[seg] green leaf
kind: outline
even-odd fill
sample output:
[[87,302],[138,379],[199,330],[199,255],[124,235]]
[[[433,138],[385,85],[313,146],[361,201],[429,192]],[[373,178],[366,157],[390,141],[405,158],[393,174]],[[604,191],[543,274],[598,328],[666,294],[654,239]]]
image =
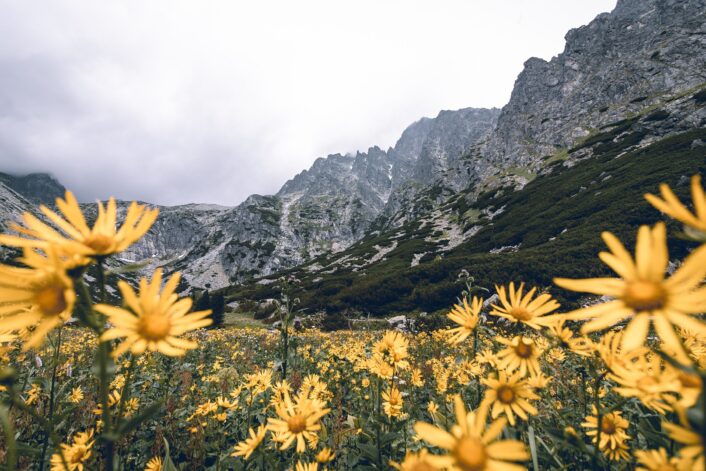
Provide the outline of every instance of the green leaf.
[[171,459],[170,454],[170,450],[168,442],[165,437],[164,441],[165,447],[165,454],[163,458],[163,465],[161,471],[179,471],[175,464]]

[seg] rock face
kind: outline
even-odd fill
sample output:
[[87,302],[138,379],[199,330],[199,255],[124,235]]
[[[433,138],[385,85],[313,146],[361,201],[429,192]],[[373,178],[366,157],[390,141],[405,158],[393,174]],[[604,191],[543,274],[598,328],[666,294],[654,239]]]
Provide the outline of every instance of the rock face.
[[595,132],[599,127],[619,120],[664,100],[667,95],[674,95],[703,83],[706,78],[706,2],[702,0],[620,0],[613,12],[601,14],[589,24],[569,31],[566,36],[566,45],[563,52],[548,62],[538,58],[530,58],[516,81],[509,103],[503,108],[493,135],[483,146],[482,153],[485,163],[497,169],[515,165],[537,167],[541,165],[541,158],[570,147],[579,139]]
[[[588,25],[567,32],[565,51],[548,61],[531,57],[516,82],[509,102],[502,110],[469,108],[440,112],[436,118],[423,118],[407,127],[393,148],[386,150],[375,147],[353,154],[336,154],[317,159],[312,166],[285,183],[277,194],[270,196],[253,195],[235,208],[200,205],[163,207],[158,221],[145,238],[123,255],[124,262],[146,260],[170,270],[182,270],[190,286],[213,289],[266,275],[304,263],[322,253],[342,251],[367,236],[374,236],[383,230],[400,228],[400,238],[408,235],[402,228],[413,220],[432,230],[425,241],[449,250],[470,239],[478,230],[473,221],[488,216],[467,211],[459,218],[449,217],[449,209],[466,208],[481,191],[502,187],[520,188],[551,164],[572,165],[576,160],[591,157],[591,147],[581,143],[602,138],[608,140],[621,131],[621,122],[629,121],[634,146],[646,145],[652,139],[689,128],[706,126],[706,108],[691,98],[706,81],[706,0],[620,0],[613,12],[600,15]],[[48,203],[64,189],[52,178],[34,174],[20,179],[0,174],[0,215],[10,219],[27,208],[28,201]],[[434,256],[425,250],[415,254],[410,264],[419,264]],[[378,247],[381,259],[396,248],[394,244]],[[661,110],[658,117],[649,113],[656,109]]]
[[[5,175],[0,176],[0,232],[7,232],[9,228],[10,223],[20,221],[21,215],[26,211],[38,216],[36,206],[23,195],[19,193],[7,185],[3,180]],[[0,245],[0,262],[5,262],[18,255],[19,252],[4,246]]]
[[385,151],[376,146],[355,154],[336,154],[317,159],[312,166],[285,183],[278,193],[272,196],[253,195],[236,208],[199,209],[189,206],[162,208],[158,222],[143,240],[138,243],[125,254],[126,260],[135,261],[146,258],[170,270],[182,270],[188,283],[194,287],[214,289],[295,266],[323,253],[343,250],[365,236],[373,222],[382,214],[392,197],[401,205],[416,195],[416,189],[435,179],[443,179],[447,169],[460,159],[468,149],[491,131],[499,110],[468,109],[441,112],[437,118],[424,118],[408,127],[394,148]]
[[54,177],[44,173],[35,173],[24,176],[14,176],[0,172],[0,182],[20,194],[27,200],[36,204],[40,204],[53,205],[56,197],[64,195],[65,189]]

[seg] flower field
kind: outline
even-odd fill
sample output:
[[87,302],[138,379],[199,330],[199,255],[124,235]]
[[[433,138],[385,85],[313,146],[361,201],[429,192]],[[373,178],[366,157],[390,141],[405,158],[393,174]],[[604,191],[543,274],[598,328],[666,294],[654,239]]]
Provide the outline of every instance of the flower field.
[[[365,331],[325,333],[293,328],[296,303],[284,293],[277,311],[281,324],[272,330],[236,328],[208,329],[210,311],[191,312],[192,300],[178,297],[179,274],[164,279],[160,269],[134,287],[104,268],[106,260],[140,238],[158,217],[156,212],[134,203],[118,228],[114,200],[99,206],[98,219],[89,227],[71,193],[56,202],[61,214],[42,207],[49,224],[28,214],[0,242],[24,251],[16,264],[0,266],[0,340],[2,344],[0,461],[4,469],[109,470],[347,469],[456,470],[586,469],[703,470],[706,426],[702,388],[706,372],[706,285],[706,199],[698,176],[692,179],[692,212],[664,185],[660,196],[648,195],[649,204],[682,223],[695,248],[684,261],[669,260],[666,225],[641,226],[634,241],[621,241],[609,233],[601,234],[608,250],[597,256],[616,273],[614,278],[555,279],[556,287],[589,294],[585,307],[566,313],[548,291],[517,283],[497,284],[494,298],[470,284],[447,314],[454,327],[430,332]],[[107,290],[115,285],[123,303],[109,304]]]

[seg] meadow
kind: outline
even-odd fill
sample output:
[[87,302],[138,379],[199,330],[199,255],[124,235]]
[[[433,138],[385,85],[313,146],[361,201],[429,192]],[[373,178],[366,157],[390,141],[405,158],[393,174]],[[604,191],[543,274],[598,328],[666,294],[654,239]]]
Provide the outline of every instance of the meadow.
[[[566,313],[550,292],[500,279],[492,297],[469,282],[447,314],[453,327],[426,332],[366,331],[324,333],[293,326],[297,310],[284,279],[275,314],[281,322],[271,329],[243,327],[210,328],[210,311],[192,312],[192,300],[178,296],[179,274],[164,277],[160,269],[133,286],[106,268],[106,260],[141,238],[159,214],[134,202],[119,228],[114,200],[99,205],[98,218],[89,226],[71,192],[56,202],[61,214],[42,207],[48,223],[28,214],[0,242],[24,252],[13,264],[0,266],[0,339],[2,346],[0,409],[2,469],[115,470],[368,469],[496,471],[530,469],[703,470],[706,427],[702,387],[706,373],[706,285],[706,201],[699,176],[692,177],[692,212],[665,186],[647,201],[659,211],[685,224],[682,236],[691,240],[693,251],[681,262],[669,259],[666,225],[642,226],[630,242],[603,232],[607,250],[596,255],[615,272],[614,278],[554,279],[557,288],[588,294],[580,308]],[[122,301],[110,303],[109,292],[115,288]],[[635,245],[634,256],[624,245]]]

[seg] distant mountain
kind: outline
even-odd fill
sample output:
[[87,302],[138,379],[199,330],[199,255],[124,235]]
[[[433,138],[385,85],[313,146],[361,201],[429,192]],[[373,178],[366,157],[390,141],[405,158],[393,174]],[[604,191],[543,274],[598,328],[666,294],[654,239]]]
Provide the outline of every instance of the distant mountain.
[[64,195],[65,189],[53,176],[45,173],[37,173],[21,176],[14,176],[0,172],[0,182],[7,187],[12,189],[26,199],[36,204],[44,204],[53,205],[56,197]]

